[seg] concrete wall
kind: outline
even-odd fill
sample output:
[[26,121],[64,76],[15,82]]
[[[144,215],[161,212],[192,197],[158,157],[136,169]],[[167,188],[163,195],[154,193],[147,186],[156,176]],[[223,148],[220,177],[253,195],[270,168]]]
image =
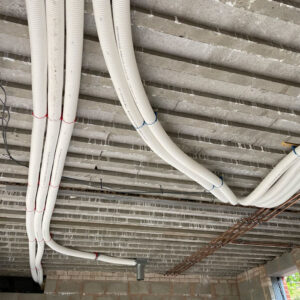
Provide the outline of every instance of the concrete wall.
[[300,269],[300,249],[293,249],[290,253],[286,253],[263,266],[256,268],[252,269],[237,276],[237,282],[240,295],[242,300],[271,300],[275,299],[275,298],[270,278],[270,276],[282,276],[289,272],[295,272]]
[[240,297],[243,300],[271,300],[275,299],[272,286],[270,277],[268,277],[265,268],[262,266],[250,270],[241,274],[237,276],[237,281]]
[[174,282],[169,281],[159,282],[152,282],[148,281],[144,282],[128,281],[96,281],[86,280],[82,281],[70,280],[48,280],[45,290],[45,293],[49,295],[64,295],[68,294],[73,295],[78,300],[80,295],[84,296],[88,299],[123,300],[127,299],[146,300],[179,300],[198,299],[239,300],[237,284],[226,281],[206,282],[202,283]]
[[134,273],[127,273],[125,278],[123,273],[64,271],[49,272],[46,282],[44,294],[30,294],[0,293],[0,300],[112,300],[191,300],[195,299],[210,300],[271,300],[275,299],[269,275],[276,274],[286,267],[290,268],[294,263],[299,269],[300,265],[300,249],[294,249],[291,253],[287,253],[264,266],[257,267],[241,274],[237,278],[217,279],[209,279],[208,277],[195,275],[181,275],[174,278],[167,277],[157,274],[145,273],[145,281],[141,282],[136,282]]
[[291,254],[296,265],[298,269],[299,272],[300,270],[300,250],[298,247],[297,249],[293,249],[291,253]]
[[134,275],[124,278],[124,274],[91,272],[82,276],[85,279],[79,279],[79,272],[65,272],[63,270],[61,275],[49,276],[46,281],[44,294],[0,294],[0,300],[33,300],[37,299],[46,300],[56,299],[61,300],[155,300],[192,300],[196,299],[207,300],[240,300],[238,293],[237,283],[235,279],[222,279],[214,280],[192,275],[188,276],[179,276],[176,278],[171,278],[156,274],[147,274],[146,281],[138,282],[135,280]]
[[286,253],[280,257],[277,258],[272,261],[269,261],[265,266],[266,271],[268,276],[275,277],[281,277],[296,273],[297,271],[296,259],[295,259],[294,255],[296,255],[298,251],[290,253]]

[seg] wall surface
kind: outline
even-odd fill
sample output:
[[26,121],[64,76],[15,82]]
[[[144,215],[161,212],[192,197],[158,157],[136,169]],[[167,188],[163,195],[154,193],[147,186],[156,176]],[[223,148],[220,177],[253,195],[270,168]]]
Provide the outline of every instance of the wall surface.
[[299,251],[300,250],[296,249],[293,251],[285,254],[277,258],[272,261],[268,262],[265,266],[266,271],[268,276],[275,277],[281,277],[296,273],[297,271],[297,264],[296,266],[297,257]]
[[84,274],[85,279],[71,279],[81,276],[74,272],[70,272],[74,274],[65,275],[51,276],[46,281],[44,294],[0,294],[0,300],[33,300],[37,299],[46,300],[54,299],[63,300],[137,300],[191,300],[195,299],[210,300],[240,300],[238,292],[237,282],[233,279],[223,279],[209,280],[196,276],[179,276],[179,278],[170,278],[162,276],[147,277],[145,281],[138,282],[134,280],[134,276],[125,278],[118,277],[118,274],[108,273],[96,274]]
[[[118,277],[118,274],[102,273],[100,277],[93,274],[87,274],[84,280],[76,279],[78,280],[71,279],[79,276],[74,274],[68,279],[61,279],[67,275],[60,275],[55,280],[54,276],[46,281],[45,294],[52,295],[78,295],[95,297],[95,299],[104,299],[119,300],[123,299],[152,300],[159,300],[172,299],[177,300],[200,299],[239,300],[237,284],[235,280],[209,280],[196,276],[181,276],[178,278],[169,278],[159,275],[151,277],[151,274],[146,277],[145,281],[137,282],[133,276],[125,278]],[[90,280],[93,278],[103,278],[100,280]]]
[[237,276],[237,281],[240,297],[243,300],[271,300],[275,299],[270,277],[268,277],[264,266],[262,266],[250,270],[241,274]]
[[[162,275],[150,273],[145,273],[145,281],[137,282],[134,273],[111,272],[69,271],[62,270],[49,272],[45,284],[44,294],[32,294],[0,293],[0,300],[111,300],[191,300],[195,299],[210,300],[273,300],[275,299],[270,278],[268,274],[268,265],[264,265],[240,274],[236,278],[212,279],[205,276],[193,275],[180,275],[176,277],[166,277]],[[299,270],[300,262],[300,249],[295,249],[271,262],[278,266],[278,262],[287,262],[280,265],[283,267],[290,266],[292,260],[297,265]]]
[[240,296],[242,300],[271,300],[275,299],[275,298],[270,278],[269,276],[283,276],[286,270],[291,270],[294,268],[300,270],[300,249],[293,249],[292,251],[281,256],[263,266],[252,269],[237,276],[237,282]]
[[300,250],[298,247],[297,249],[293,249],[291,253],[294,261],[299,271],[300,271]]

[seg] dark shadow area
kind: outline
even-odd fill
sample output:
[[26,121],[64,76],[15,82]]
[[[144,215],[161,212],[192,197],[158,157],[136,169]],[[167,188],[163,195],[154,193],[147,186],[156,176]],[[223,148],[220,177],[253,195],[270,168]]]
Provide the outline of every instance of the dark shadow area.
[[0,292],[4,292],[25,293],[43,293],[43,291],[40,286],[31,279],[32,278],[26,277],[16,277],[0,276]]

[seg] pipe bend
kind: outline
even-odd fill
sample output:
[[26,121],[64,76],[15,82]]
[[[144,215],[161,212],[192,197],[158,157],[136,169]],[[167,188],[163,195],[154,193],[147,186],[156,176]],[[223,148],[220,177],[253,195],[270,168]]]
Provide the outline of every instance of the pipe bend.
[[[119,55],[124,73],[124,76],[136,105],[138,108],[146,124],[152,124],[149,128],[153,134],[166,150],[170,156],[173,155],[179,161],[183,162],[187,169],[191,170],[204,180],[211,184],[215,187],[219,186],[219,178],[214,174],[203,166],[194,161],[178,148],[176,144],[172,141],[158,122],[154,122],[155,116],[150,103],[143,86],[135,57],[132,36],[130,14],[130,0],[113,0],[113,10],[115,34]],[[269,190],[274,184],[280,189],[284,189],[283,181],[278,181],[295,162],[296,155],[291,153],[278,163],[278,164],[257,187],[254,191],[244,198],[237,198],[231,190],[225,183],[219,188],[219,192],[214,194],[219,199],[224,202],[229,202],[234,205],[238,203],[244,205],[262,205],[260,199],[267,199],[275,193]],[[278,194],[274,202],[279,204],[285,201],[285,197],[279,199]],[[270,205],[267,201],[263,204]],[[295,154],[298,153],[296,148]]]

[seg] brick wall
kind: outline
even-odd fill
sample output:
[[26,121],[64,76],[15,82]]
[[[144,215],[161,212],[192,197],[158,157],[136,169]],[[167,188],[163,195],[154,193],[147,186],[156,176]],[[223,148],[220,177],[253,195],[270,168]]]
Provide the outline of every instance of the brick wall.
[[285,278],[282,278],[284,288],[287,300],[292,300],[288,289],[287,283]]

